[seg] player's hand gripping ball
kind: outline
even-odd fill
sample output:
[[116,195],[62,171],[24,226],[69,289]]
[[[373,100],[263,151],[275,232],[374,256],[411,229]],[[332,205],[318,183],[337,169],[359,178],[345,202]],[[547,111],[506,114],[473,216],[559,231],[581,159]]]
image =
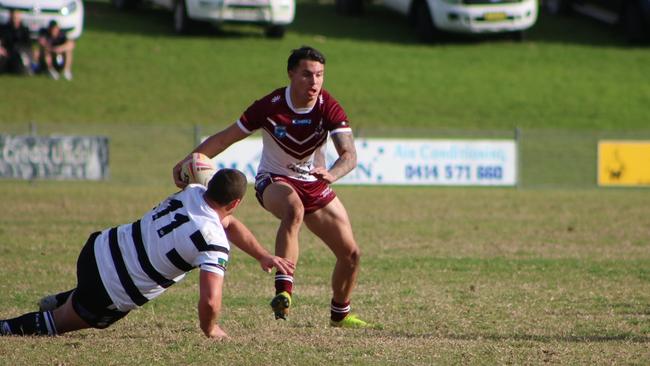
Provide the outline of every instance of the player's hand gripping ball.
[[182,163],[180,176],[183,181],[188,184],[198,183],[207,187],[210,180],[217,170],[216,170],[214,165],[210,158],[203,154],[199,153],[192,153],[191,157],[189,157]]

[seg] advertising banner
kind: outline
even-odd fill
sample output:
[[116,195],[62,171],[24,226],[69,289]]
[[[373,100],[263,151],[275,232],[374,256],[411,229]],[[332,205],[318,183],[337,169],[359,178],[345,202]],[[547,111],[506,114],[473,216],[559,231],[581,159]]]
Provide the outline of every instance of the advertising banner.
[[604,140],[598,142],[598,184],[601,186],[650,186],[650,141],[610,141]]
[[0,134],[0,178],[27,179],[25,180],[40,179],[98,180],[108,178],[109,171],[108,166],[108,138],[100,136],[55,136],[51,137],[39,136],[17,136]]
[[[476,186],[512,186],[517,184],[517,163],[516,144],[514,140],[431,140],[387,139],[369,138],[355,140],[357,155],[357,168],[336,183],[342,184],[393,185],[453,185]],[[262,138],[247,138],[233,145],[215,158],[215,163],[218,168],[228,167],[236,168],[245,172],[249,181],[253,181],[261,155]],[[338,156],[330,139],[327,149],[327,165],[331,165]]]

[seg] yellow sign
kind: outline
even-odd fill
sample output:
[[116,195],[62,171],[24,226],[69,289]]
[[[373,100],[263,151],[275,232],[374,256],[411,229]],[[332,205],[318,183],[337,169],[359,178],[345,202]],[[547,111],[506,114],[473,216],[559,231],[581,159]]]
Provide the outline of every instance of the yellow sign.
[[598,184],[604,186],[650,186],[650,141],[599,141],[598,146]]

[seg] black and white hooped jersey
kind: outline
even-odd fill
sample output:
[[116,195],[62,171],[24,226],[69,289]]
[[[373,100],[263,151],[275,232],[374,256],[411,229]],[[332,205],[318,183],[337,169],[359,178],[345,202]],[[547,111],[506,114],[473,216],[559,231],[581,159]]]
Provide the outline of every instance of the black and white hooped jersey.
[[105,230],[95,240],[95,255],[101,279],[108,293],[118,310],[127,311],[135,308],[160,295],[170,286],[184,278],[185,274],[196,267],[224,276],[228,261],[230,246],[218,215],[204,200],[205,187],[194,184],[182,191],[169,197],[136,222]]

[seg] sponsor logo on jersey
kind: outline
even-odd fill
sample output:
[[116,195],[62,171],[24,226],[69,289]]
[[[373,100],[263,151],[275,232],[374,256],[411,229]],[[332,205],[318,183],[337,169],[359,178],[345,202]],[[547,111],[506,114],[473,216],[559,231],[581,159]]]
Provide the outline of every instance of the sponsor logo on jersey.
[[274,104],[278,102],[279,100],[280,102],[281,96],[279,95],[274,96],[271,100],[271,103]]
[[301,126],[302,125],[310,125],[312,121],[310,120],[312,119],[293,119],[292,122],[293,125]]
[[305,176],[309,175],[310,172],[312,167],[310,162],[300,162],[296,164],[292,163],[291,163],[287,165],[287,168],[301,175]]
[[222,258],[218,258],[218,264],[222,266],[225,270],[226,269],[228,265],[228,261],[227,260]]
[[274,129],[274,135],[278,138],[282,138],[286,136],[287,135],[287,131],[285,126],[275,126]]

